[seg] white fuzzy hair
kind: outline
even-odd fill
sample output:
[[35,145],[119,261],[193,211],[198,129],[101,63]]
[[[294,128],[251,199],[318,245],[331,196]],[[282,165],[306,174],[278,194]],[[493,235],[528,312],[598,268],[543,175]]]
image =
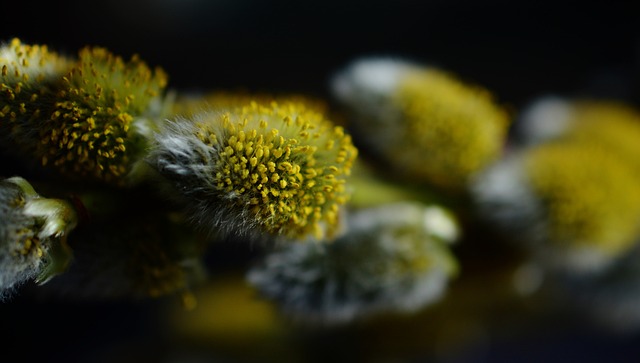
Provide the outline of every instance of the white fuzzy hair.
[[[0,180],[0,301],[10,297],[18,286],[35,277],[41,270],[45,262],[43,258],[39,258],[35,253],[24,254],[16,254],[16,249],[22,248],[20,244],[21,238],[25,238],[25,233],[31,238],[35,237],[38,232],[33,229],[39,225],[35,217],[25,215],[21,208],[12,207],[16,201],[24,197],[18,186],[10,182]],[[47,251],[49,244],[43,243],[42,248]]]
[[[155,143],[148,155],[146,161],[162,176],[163,184],[168,184],[170,189],[179,195],[179,200],[185,206],[191,222],[196,226],[212,233],[219,233],[244,235],[259,239],[266,238],[263,234],[259,233],[260,222],[251,216],[248,201],[244,201],[236,193],[217,188],[215,176],[220,167],[219,151],[216,147],[204,143],[196,136],[199,129],[196,123],[211,118],[211,113],[204,112],[196,115],[192,120],[181,117],[171,121],[166,121],[155,135]],[[225,129],[220,126],[215,132],[221,139],[225,138]]]
[[539,99],[527,106],[519,117],[514,125],[517,141],[525,145],[534,145],[560,136],[566,133],[568,129],[572,126],[573,108],[566,100],[556,96],[547,96]]
[[388,58],[366,58],[357,60],[348,66],[345,70],[334,77],[331,84],[335,96],[341,100],[349,103],[358,102],[362,100],[367,101],[364,97],[387,97],[395,92],[399,82],[406,71],[416,67],[407,62],[396,59]]
[[[347,218],[349,228],[346,234],[327,245],[310,243],[302,244],[292,244],[267,256],[261,265],[250,270],[247,276],[248,281],[255,286],[266,296],[277,301],[285,314],[300,321],[312,323],[337,324],[345,323],[384,311],[413,312],[438,300],[444,295],[452,272],[447,260],[436,254],[443,252],[441,243],[431,238],[423,221],[425,208],[407,203],[387,206],[356,212]],[[406,271],[402,273],[384,268],[395,260],[417,253],[434,254],[430,260],[434,265],[422,272]],[[418,235],[424,238],[416,249],[398,241],[394,231],[406,228],[415,228]]]
[[418,66],[405,60],[390,58],[372,58],[358,59],[332,77],[331,84],[332,92],[335,98],[353,113],[350,121],[356,126],[351,130],[355,138],[359,140],[372,150],[388,147],[402,141],[402,128],[396,126],[402,122],[402,113],[394,103],[394,97],[400,83],[408,72],[418,68]]

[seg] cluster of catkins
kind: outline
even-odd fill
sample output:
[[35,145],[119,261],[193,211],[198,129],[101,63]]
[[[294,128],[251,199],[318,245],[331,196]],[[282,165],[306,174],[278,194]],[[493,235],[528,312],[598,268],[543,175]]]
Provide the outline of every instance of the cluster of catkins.
[[[204,256],[212,243],[250,243],[264,247],[264,254],[246,271],[247,282],[290,317],[313,322],[347,322],[381,312],[413,312],[441,300],[453,278],[464,272],[450,246],[463,235],[457,212],[472,210],[480,218],[531,247],[533,260],[552,270],[559,267],[579,273],[601,271],[633,249],[640,210],[640,196],[634,189],[636,180],[635,147],[629,139],[640,130],[633,112],[617,105],[547,101],[520,115],[516,148],[506,148],[512,116],[484,88],[464,83],[438,68],[391,58],[359,59],[335,74],[330,85],[337,110],[330,110],[325,102],[300,95],[212,93],[195,95],[167,89],[168,77],[160,68],[152,69],[136,55],[127,60],[100,47],[86,47],[73,56],[58,54],[41,45],[26,45],[15,39],[0,46],[0,146],[4,161],[0,168],[0,298],[9,298],[31,281],[33,290],[96,298],[147,298],[179,293],[187,304],[194,304],[191,288],[207,280]],[[603,133],[601,119],[616,119]]]

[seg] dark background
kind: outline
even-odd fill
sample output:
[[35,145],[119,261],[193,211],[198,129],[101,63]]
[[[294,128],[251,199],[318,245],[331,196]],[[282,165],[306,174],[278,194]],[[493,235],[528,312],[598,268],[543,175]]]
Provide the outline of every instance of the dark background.
[[[241,89],[258,92],[302,93],[330,100],[327,83],[332,74],[355,58],[370,55],[392,55],[438,66],[493,91],[498,99],[518,111],[537,97],[548,94],[613,98],[635,105],[640,105],[640,18],[631,3],[620,5],[613,2],[497,1],[442,0],[424,1],[323,1],[153,0],[67,1],[15,1],[3,3],[0,21],[0,42],[17,36],[25,43],[47,44],[51,49],[72,55],[84,45],[99,45],[127,58],[136,52],[151,65],[163,67],[170,76],[169,87],[181,91],[232,90]],[[118,361],[112,352],[136,345],[135,353],[122,361],[173,361],[162,354],[168,350],[158,338],[157,303],[92,303],[84,304],[33,300],[24,296],[0,304],[0,323],[4,329],[0,361]],[[613,336],[577,325],[559,326],[555,334],[512,338],[492,346],[492,350],[477,356],[460,352],[459,362],[566,362],[634,361],[640,351],[640,340],[632,336]],[[244,253],[233,246],[220,254]]]
[[182,90],[230,89],[245,88],[251,91],[298,92],[327,97],[327,78],[354,58],[367,55],[388,55],[401,56],[442,67],[471,82],[483,85],[496,93],[500,100],[519,108],[535,97],[544,94],[607,96],[636,103],[640,96],[640,43],[639,18],[630,1],[627,6],[608,2],[573,1],[569,2],[541,0],[528,2],[451,0],[411,1],[341,1],[177,0],[141,0],[81,1],[66,0],[45,2],[15,1],[3,5],[0,40],[18,36],[25,42],[43,43],[58,51],[73,54],[83,45],[100,45],[126,57],[136,52],[151,65],[162,66],[170,76],[170,87]]

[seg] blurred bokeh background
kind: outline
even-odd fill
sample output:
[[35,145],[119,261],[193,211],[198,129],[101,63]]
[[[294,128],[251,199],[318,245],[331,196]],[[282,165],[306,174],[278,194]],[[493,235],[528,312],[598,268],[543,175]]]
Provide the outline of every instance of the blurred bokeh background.
[[[640,19],[631,2],[624,6],[613,2],[543,1],[517,3],[506,1],[372,1],[144,0],[79,1],[66,0],[49,2],[19,1],[3,4],[0,39],[5,42],[16,36],[26,43],[46,44],[51,48],[71,55],[84,45],[99,45],[126,57],[137,53],[152,66],[161,66],[169,74],[169,87],[182,92],[233,90],[305,94],[331,101],[327,80],[353,58],[371,55],[398,56],[447,69],[466,81],[482,85],[516,113],[538,97],[549,94],[609,98],[640,107]],[[217,244],[206,258],[214,280],[200,293],[198,308],[192,312],[182,311],[178,300],[123,302],[94,302],[36,298],[26,292],[0,305],[0,322],[4,328],[0,361],[138,362],[351,361],[398,362],[566,362],[634,361],[640,353],[640,334],[603,331],[566,311],[542,314],[540,305],[527,301],[495,299],[491,283],[506,277],[491,273],[497,261],[509,264],[513,251],[497,243],[486,243],[492,237],[479,225],[475,234],[468,235],[458,254],[477,263],[463,267],[472,278],[453,286],[452,296],[434,309],[409,317],[390,317],[338,329],[291,328],[270,306],[254,301],[241,276],[257,250],[255,246],[239,243]]]

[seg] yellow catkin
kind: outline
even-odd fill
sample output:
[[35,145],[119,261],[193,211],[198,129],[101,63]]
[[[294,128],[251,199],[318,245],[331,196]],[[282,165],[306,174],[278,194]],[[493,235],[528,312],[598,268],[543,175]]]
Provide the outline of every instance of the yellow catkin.
[[574,104],[572,116],[573,125],[565,137],[575,142],[580,142],[595,147],[602,147],[614,153],[640,173],[640,125],[640,114],[634,109],[629,106],[620,103],[600,101],[579,101]]
[[219,190],[234,197],[240,205],[250,204],[250,213],[268,233],[295,238],[300,238],[312,233],[319,237],[332,234],[337,227],[339,206],[347,201],[349,194],[345,184],[357,154],[350,137],[341,127],[334,126],[319,113],[298,102],[274,102],[267,104],[254,102],[221,114],[218,120],[200,123],[202,141],[219,151],[218,169],[214,176],[214,183]]
[[49,120],[41,132],[40,156],[43,165],[51,164],[64,174],[118,184],[129,170],[137,149],[136,140],[131,136],[132,124],[135,118],[143,115],[154,98],[158,97],[166,86],[167,77],[161,69],[151,70],[137,55],[126,61],[103,48],[86,47],[79,52],[79,59],[63,79],[63,84],[57,95],[57,102]]
[[464,187],[471,176],[499,157],[505,141],[509,118],[505,110],[495,104],[489,92],[481,88],[465,85],[446,73],[433,69],[415,69],[408,72],[400,81],[393,101],[401,111],[402,143],[389,146],[388,160],[415,177],[423,179],[437,186],[455,190]]
[[524,160],[533,192],[540,198],[546,209],[550,240],[563,248],[586,247],[596,249],[607,255],[617,255],[629,249],[633,244],[639,231],[638,219],[640,215],[640,191],[637,187],[638,183],[638,175],[609,150],[578,143],[569,143],[565,142],[542,145],[531,151]]
[[15,37],[11,42],[0,47],[0,132],[12,141],[12,147],[18,147],[21,151],[33,149],[37,141],[32,137],[34,129],[37,129],[44,120],[54,102],[54,95],[56,87],[62,80],[63,73],[67,72],[72,63],[70,60],[51,51],[45,45],[32,45],[24,44]]

